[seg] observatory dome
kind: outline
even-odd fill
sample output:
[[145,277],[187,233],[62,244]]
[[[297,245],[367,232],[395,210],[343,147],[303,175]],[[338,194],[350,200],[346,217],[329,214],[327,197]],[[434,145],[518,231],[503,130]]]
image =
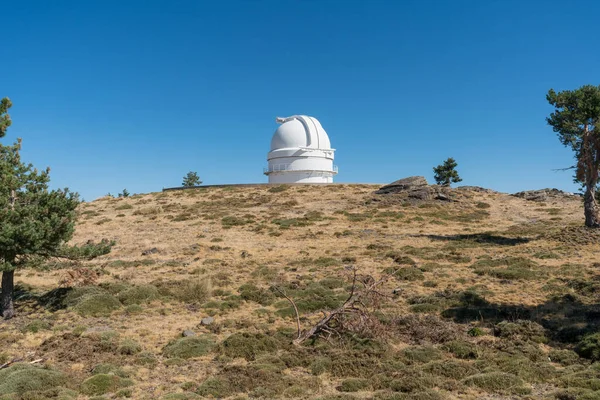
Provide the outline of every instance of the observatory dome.
[[328,135],[316,118],[303,115],[295,115],[290,117],[275,119],[281,125],[275,132],[271,141],[270,151],[267,156],[268,166],[263,172],[269,177],[269,183],[333,183],[333,177],[337,172],[337,167],[333,166],[334,153]]
[[327,134],[317,119],[312,117],[303,116],[285,118],[285,121],[275,132],[271,141],[271,151],[286,148],[305,148],[330,149],[331,145]]

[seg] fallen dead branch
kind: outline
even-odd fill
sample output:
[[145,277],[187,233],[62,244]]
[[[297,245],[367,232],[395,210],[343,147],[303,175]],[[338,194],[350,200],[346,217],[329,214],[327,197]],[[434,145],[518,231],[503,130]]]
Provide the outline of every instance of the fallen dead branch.
[[345,302],[338,308],[328,312],[323,311],[323,318],[308,330],[302,330],[300,320],[298,309],[294,301],[279,287],[273,285],[273,289],[285,297],[291,304],[295,312],[297,328],[297,337],[293,341],[293,345],[299,345],[311,338],[321,336],[327,339],[334,335],[341,336],[342,332],[349,330],[356,331],[361,330],[367,327],[371,318],[367,304],[375,305],[382,298],[387,296],[379,292],[378,289],[383,283],[387,281],[387,276],[378,280],[376,280],[369,275],[362,276],[359,281],[356,269],[353,269],[352,287],[349,295]]

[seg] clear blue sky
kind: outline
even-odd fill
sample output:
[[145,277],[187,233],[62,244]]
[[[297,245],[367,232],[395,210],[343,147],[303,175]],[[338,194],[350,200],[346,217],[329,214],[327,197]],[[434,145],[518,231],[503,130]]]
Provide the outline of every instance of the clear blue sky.
[[335,181],[384,183],[412,175],[424,175],[432,182],[432,168],[451,155],[458,161],[463,184],[483,186],[506,192],[547,187],[576,191],[570,173],[551,170],[572,165],[572,152],[562,146],[544,119],[552,110],[544,98],[548,88],[571,89],[584,84],[600,84],[600,36],[596,21],[600,8],[598,1],[496,1],[488,0],[408,1],[298,0],[182,1],[152,0],[5,1],[0,9],[3,35],[0,68],[0,97],[11,97],[13,124],[4,142],[23,137],[23,158],[39,167],[51,166],[53,187],[70,187],[89,200],[127,188],[132,193],[148,192],[179,185],[184,174],[196,170],[206,184],[267,182],[262,172],[277,117],[304,113],[318,118],[330,135],[340,172]]

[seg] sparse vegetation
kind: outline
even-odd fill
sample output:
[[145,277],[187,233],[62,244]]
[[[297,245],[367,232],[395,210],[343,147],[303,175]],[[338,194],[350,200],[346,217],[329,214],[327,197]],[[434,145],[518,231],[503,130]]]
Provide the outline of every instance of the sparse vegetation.
[[[453,202],[426,201],[414,204],[392,198],[370,202],[374,186],[335,186],[302,186],[271,193],[270,187],[216,188],[134,196],[129,199],[102,199],[82,206],[78,213],[83,217],[73,242],[84,243],[91,237],[116,237],[115,255],[102,258],[84,257],[77,267],[93,271],[93,280],[64,279],[72,265],[59,260],[24,269],[14,290],[20,316],[5,323],[0,338],[9,344],[0,350],[0,365],[25,356],[25,363],[41,358],[39,370],[57,372],[60,381],[16,395],[19,400],[138,398],[179,399],[220,398],[387,399],[510,398],[594,398],[600,377],[595,365],[598,325],[595,319],[600,282],[594,242],[566,242],[549,238],[570,235],[561,225],[576,222],[581,204],[575,199],[560,205],[525,204],[522,200],[462,189],[452,189]],[[354,284],[356,295],[382,278],[374,293],[352,304],[357,310],[327,320],[316,333],[308,332],[348,300]],[[516,214],[544,223],[518,224],[503,217]],[[285,295],[292,299],[299,311],[300,325],[307,338],[299,342],[295,309]],[[561,223],[548,220],[550,208],[561,208]],[[177,222],[174,217],[185,213],[187,217]],[[21,349],[36,351],[30,358]],[[1,374],[15,367],[0,369]]]

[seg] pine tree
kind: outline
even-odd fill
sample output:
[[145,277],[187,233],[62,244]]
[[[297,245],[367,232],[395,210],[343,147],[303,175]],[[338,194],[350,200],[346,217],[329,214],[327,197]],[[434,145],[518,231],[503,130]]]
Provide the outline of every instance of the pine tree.
[[[5,319],[13,317],[15,312],[13,303],[14,277],[15,270],[26,266],[33,261],[58,256],[72,258],[81,253],[87,253],[88,257],[108,253],[112,244],[105,241],[98,247],[93,245],[82,248],[75,247],[69,248],[63,244],[72,237],[79,199],[77,194],[69,191],[69,189],[49,190],[48,186],[50,179],[48,168],[40,172],[30,164],[23,163],[20,157],[21,139],[9,146],[0,145],[0,269],[2,276],[0,303],[0,310]],[[12,104],[6,97],[0,103],[0,137],[4,136],[11,122],[8,110]]]
[[199,186],[202,182],[199,177],[197,173],[197,172],[190,171],[184,176],[182,184],[183,187],[190,187]]
[[573,148],[577,162],[575,168],[575,179],[583,184],[584,190],[584,207],[585,223],[586,227],[600,228],[600,216],[595,193],[599,182],[600,166],[600,129],[598,125],[600,118],[600,86],[587,85],[571,91],[567,90],[556,93],[553,89],[550,89],[546,97],[548,102],[555,107],[555,111],[547,118],[547,122],[558,135],[559,139],[564,146]]
[[456,170],[457,165],[456,161],[452,158],[448,158],[444,163],[433,168],[434,174],[434,179],[438,185],[448,186],[452,183],[462,182],[462,180],[459,176]]

